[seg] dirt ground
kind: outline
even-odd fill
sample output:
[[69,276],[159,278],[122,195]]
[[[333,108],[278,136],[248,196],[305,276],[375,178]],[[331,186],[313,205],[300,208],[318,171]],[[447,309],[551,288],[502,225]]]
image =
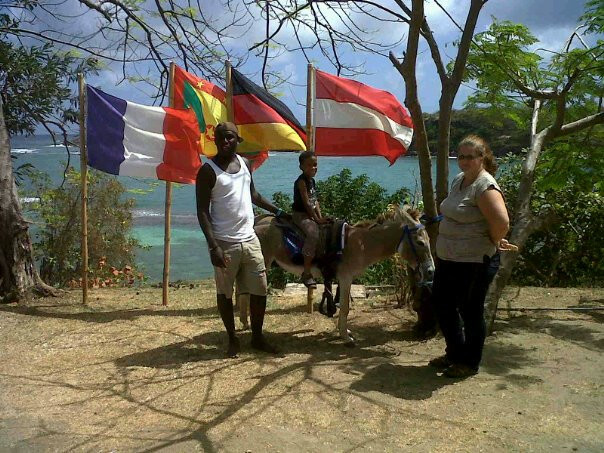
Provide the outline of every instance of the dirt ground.
[[[360,341],[355,349],[346,348],[337,339],[333,320],[305,312],[305,297],[270,297],[265,329],[284,354],[277,358],[249,349],[249,332],[241,332],[243,351],[237,359],[224,359],[222,324],[216,313],[212,283],[205,282],[197,286],[170,290],[170,306],[161,307],[161,289],[94,290],[87,308],[80,304],[80,292],[68,292],[64,297],[0,306],[0,451],[84,451],[107,452],[150,451],[264,452],[433,451],[604,451],[604,324],[604,311],[547,311],[499,312],[496,335],[488,337],[480,374],[464,380],[451,380],[428,368],[427,361],[443,352],[442,336],[423,342],[411,340],[412,313],[378,297],[354,303],[349,325]],[[584,307],[604,305],[604,289],[558,289],[526,288],[508,290],[503,307]]]

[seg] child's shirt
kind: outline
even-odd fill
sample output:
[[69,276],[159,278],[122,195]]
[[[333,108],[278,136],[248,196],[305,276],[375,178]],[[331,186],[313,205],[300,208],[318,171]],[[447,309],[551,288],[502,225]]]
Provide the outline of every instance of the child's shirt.
[[301,174],[297,179],[294,184],[294,202],[292,207],[293,211],[300,212],[307,212],[300,192],[298,183],[300,180],[304,180],[306,184],[307,192],[311,208],[314,210],[316,206],[317,202],[316,187],[314,178],[306,178],[304,174]]

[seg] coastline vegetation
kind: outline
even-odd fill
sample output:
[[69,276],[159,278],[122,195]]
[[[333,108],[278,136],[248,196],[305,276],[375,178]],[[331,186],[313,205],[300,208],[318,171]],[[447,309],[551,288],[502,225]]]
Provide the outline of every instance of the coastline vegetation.
[[[39,171],[29,171],[28,175],[31,181],[31,191],[28,195],[36,201],[27,205],[28,213],[35,219],[36,227],[33,232],[35,257],[40,269],[40,276],[46,283],[56,287],[81,287],[81,200],[80,173],[71,167],[67,169],[65,181],[54,188],[47,173]],[[127,196],[125,187],[113,177],[91,169],[88,173],[89,196],[88,203],[89,284],[93,287],[122,286],[130,286],[144,282],[144,276],[135,266],[135,250],[142,245],[132,236],[134,199]]]

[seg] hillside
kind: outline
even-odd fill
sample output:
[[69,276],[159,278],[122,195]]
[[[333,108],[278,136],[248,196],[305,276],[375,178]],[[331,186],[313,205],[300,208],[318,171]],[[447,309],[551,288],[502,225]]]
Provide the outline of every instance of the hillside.
[[[528,130],[520,129],[512,120],[501,117],[495,117],[483,110],[476,109],[453,110],[451,129],[451,151],[455,150],[458,142],[465,136],[469,134],[476,134],[485,138],[490,144],[495,155],[500,156],[510,153],[516,153],[529,146],[529,135]],[[438,113],[425,114],[425,120],[429,143],[432,154],[436,154],[438,135]],[[409,151],[411,155],[416,154],[413,141]]]

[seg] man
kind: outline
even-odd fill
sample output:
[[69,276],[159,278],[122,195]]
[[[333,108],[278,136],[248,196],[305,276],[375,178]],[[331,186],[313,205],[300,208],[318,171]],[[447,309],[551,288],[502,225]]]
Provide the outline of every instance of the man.
[[277,353],[276,349],[265,341],[262,332],[262,328],[266,307],[267,281],[265,265],[259,241],[254,230],[254,216],[252,203],[279,216],[283,212],[265,199],[255,190],[249,161],[236,154],[237,145],[241,142],[236,125],[230,122],[218,123],[215,129],[216,156],[204,164],[198,173],[196,183],[197,214],[200,225],[208,244],[211,260],[214,267],[217,293],[217,306],[228,336],[227,357],[236,357],[240,349],[239,341],[236,337],[232,298],[233,294],[233,284],[237,282],[237,292],[243,294],[250,294],[250,315],[252,334],[251,346],[256,349],[270,353]]

